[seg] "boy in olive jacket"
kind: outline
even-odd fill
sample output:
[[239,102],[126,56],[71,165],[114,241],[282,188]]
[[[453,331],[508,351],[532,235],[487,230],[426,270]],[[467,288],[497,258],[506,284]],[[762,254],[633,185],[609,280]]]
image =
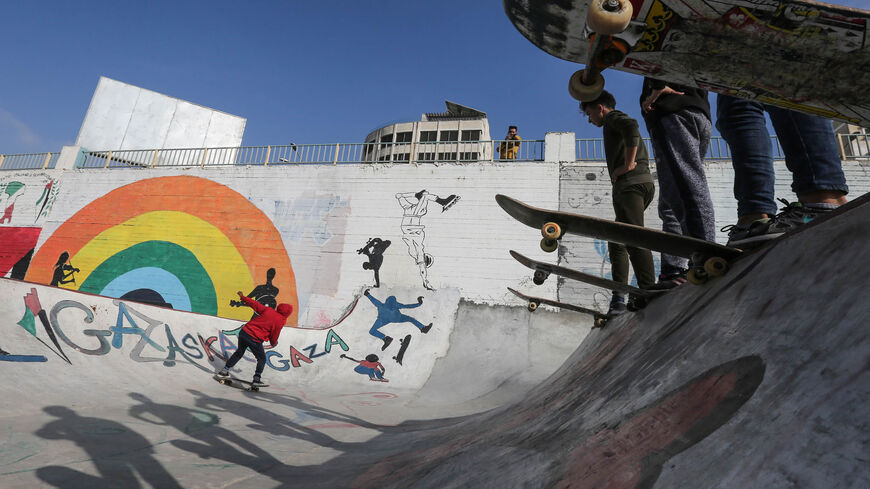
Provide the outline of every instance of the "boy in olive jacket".
[[[651,203],[655,194],[655,189],[648,165],[648,154],[638,129],[637,121],[615,108],[615,98],[608,91],[603,91],[598,98],[590,102],[581,102],[580,107],[593,125],[603,128],[603,138],[608,171],[613,187],[612,198],[616,221],[640,226],[644,226],[644,211]],[[628,284],[629,259],[634,270],[640,288],[648,288],[655,283],[654,266],[651,251],[635,247],[628,247],[619,243],[608,243],[613,281]],[[614,291],[608,314],[617,316],[626,310],[625,299],[620,293]]]

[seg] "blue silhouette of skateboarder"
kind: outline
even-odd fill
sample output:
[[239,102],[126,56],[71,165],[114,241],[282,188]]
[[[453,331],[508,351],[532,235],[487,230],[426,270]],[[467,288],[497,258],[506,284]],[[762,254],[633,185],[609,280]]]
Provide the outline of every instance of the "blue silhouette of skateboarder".
[[365,290],[364,295],[375,305],[378,310],[378,317],[368,333],[377,338],[381,339],[384,343],[381,349],[382,351],[386,349],[392,341],[392,337],[387,336],[380,332],[380,328],[388,324],[410,322],[423,333],[428,333],[432,326],[432,322],[425,326],[414,318],[401,313],[399,309],[415,308],[421,306],[423,301],[423,296],[418,297],[418,304],[402,304],[398,302],[395,296],[389,296],[384,303],[382,303],[370,295],[370,290]]

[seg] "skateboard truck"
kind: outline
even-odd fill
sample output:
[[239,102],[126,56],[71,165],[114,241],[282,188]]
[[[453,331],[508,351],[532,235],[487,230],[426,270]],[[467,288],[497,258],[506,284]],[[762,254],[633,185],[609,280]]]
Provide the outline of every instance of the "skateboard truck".
[[601,93],[604,87],[604,79],[600,72],[621,62],[642,36],[646,27],[644,23],[631,20],[633,9],[630,0],[591,0],[587,14],[586,28],[589,33],[590,45],[585,68],[576,72],[570,77],[568,90],[571,96],[582,102],[589,102],[596,99]]

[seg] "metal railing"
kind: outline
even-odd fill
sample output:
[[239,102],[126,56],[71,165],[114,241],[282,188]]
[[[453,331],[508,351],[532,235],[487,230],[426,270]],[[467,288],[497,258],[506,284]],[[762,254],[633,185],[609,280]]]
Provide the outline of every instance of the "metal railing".
[[[131,150],[84,151],[77,168],[141,168],[168,167],[259,166],[297,164],[318,165],[361,164],[381,163],[404,164],[488,162],[525,162],[544,161],[544,140],[521,140],[514,159],[501,156],[499,149],[500,144],[514,142],[499,140],[478,141],[386,142],[362,143],[300,144],[239,147]],[[55,169],[60,152],[0,155],[0,170]],[[845,160],[870,160],[870,134],[837,134],[841,155]],[[605,161],[603,139],[577,139],[575,148],[577,161]],[[712,137],[706,156],[708,160],[727,160],[731,158],[730,148],[722,137]],[[784,153],[776,136],[770,135],[774,159],[784,159]],[[644,142],[653,160],[655,155],[649,139],[645,137]]]
[[[576,153],[578,161],[605,161],[603,139],[577,139]],[[717,136],[711,138],[705,158],[709,160],[731,160],[731,155],[730,148],[724,138]],[[770,135],[773,155],[773,159],[784,159],[784,154],[777,138],[775,135]],[[650,138],[644,138],[643,140],[651,159],[655,159],[654,151],[651,142]]]
[[544,140],[521,141],[513,158],[502,157],[498,150],[501,140],[483,141],[439,141],[435,142],[302,144],[275,146],[136,150],[88,151],[78,168],[129,168],[235,166],[264,166],[292,164],[329,165],[377,163],[459,163],[489,161],[493,162],[514,160],[521,161],[544,161]]
[[870,134],[862,133],[856,134],[838,134],[841,154],[844,159],[870,159]]
[[16,170],[39,169],[45,169],[54,168],[60,153],[40,153],[0,155],[0,170]]

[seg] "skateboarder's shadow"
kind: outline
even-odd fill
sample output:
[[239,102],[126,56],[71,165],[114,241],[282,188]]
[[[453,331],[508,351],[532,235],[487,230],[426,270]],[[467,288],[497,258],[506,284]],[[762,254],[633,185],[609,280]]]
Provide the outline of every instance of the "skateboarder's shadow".
[[355,444],[341,442],[307,426],[334,423],[350,424],[379,431],[380,427],[361,419],[309,404],[294,396],[261,392],[255,396],[260,400],[282,405],[292,410],[292,417],[276,413],[273,408],[262,407],[258,405],[227,398],[214,397],[192,389],[187,390],[196,397],[195,404],[198,408],[211,411],[231,413],[251,420],[254,424],[247,424],[249,428],[279,436],[302,440],[324,447],[345,451],[350,450]]
[[147,438],[123,424],[109,419],[81,416],[75,411],[64,406],[46,406],[43,411],[58,418],[47,423],[34,434],[46,440],[68,440],[75,444],[83,451],[99,473],[99,477],[59,465],[42,466],[36,470],[36,476],[44,482],[57,487],[140,487],[136,474],[152,487],[171,488],[179,488],[183,487],[175,479],[154,457],[154,450]]

